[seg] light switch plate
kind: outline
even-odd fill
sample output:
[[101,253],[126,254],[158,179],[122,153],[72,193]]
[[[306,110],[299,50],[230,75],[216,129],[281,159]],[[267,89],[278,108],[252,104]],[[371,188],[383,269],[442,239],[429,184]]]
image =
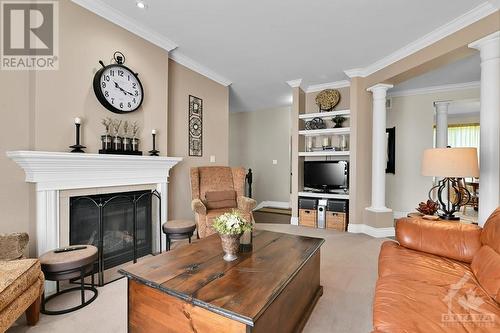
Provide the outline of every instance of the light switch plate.
[[211,155],[210,158],[210,163],[215,163],[216,161],[216,156],[215,155]]
[[278,163],[278,161],[277,160],[273,160],[272,163],[273,165],[277,165]]

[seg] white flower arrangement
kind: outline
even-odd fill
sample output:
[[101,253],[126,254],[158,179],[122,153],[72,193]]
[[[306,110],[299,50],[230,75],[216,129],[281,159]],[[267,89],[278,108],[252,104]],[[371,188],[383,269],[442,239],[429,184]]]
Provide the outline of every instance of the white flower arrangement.
[[252,224],[242,217],[238,211],[234,210],[233,211],[221,215],[214,219],[213,228],[220,234],[232,235],[236,235],[241,234],[246,231],[252,230]]

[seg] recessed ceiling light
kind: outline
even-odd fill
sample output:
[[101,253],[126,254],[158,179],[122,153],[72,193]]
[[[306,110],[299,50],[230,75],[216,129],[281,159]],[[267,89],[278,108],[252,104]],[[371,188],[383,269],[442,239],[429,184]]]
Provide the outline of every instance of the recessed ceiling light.
[[144,2],[145,1],[140,1],[140,0],[136,2],[136,6],[141,9],[146,9],[147,6],[146,5]]

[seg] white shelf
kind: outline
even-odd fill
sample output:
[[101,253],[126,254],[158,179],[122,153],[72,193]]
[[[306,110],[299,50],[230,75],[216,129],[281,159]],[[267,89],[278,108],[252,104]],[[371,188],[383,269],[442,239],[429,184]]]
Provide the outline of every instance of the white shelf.
[[347,109],[346,110],[330,111],[329,112],[311,113],[299,114],[299,119],[309,120],[317,117],[322,118],[327,118],[331,117],[340,116],[340,115],[350,117],[350,111],[351,110]]
[[300,191],[302,192],[298,192],[298,196],[301,197],[308,197],[319,198],[338,199],[344,199],[348,200],[349,198],[349,194],[342,194],[326,193],[308,192]]
[[345,134],[349,134],[350,132],[350,127],[345,127],[343,128],[328,128],[324,129],[308,130],[301,130],[299,131],[299,135],[312,136],[326,135]]
[[323,150],[323,151],[303,152],[299,152],[299,156],[307,157],[318,156],[349,156],[351,152],[347,151],[337,151]]

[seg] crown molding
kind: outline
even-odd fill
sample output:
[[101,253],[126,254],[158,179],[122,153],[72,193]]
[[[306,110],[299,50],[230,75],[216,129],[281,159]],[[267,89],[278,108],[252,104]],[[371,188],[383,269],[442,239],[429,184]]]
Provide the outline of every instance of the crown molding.
[[294,79],[296,80],[291,80],[285,82],[291,87],[294,88],[300,87],[302,82],[302,79]]
[[161,48],[162,48],[169,52],[177,48],[179,46],[169,39],[154,31],[145,27],[136,21],[122,14],[101,0],[72,0],[72,2],[117,25],[142,38]]
[[212,70],[204,66],[190,58],[181,53],[177,50],[175,50],[169,54],[169,58],[180,64],[208,78],[226,87],[232,85],[232,81],[218,74]]
[[454,91],[461,90],[480,88],[480,81],[474,81],[470,82],[435,86],[431,86],[422,88],[410,89],[392,92],[388,92],[388,97],[397,97],[418,95],[434,93]]
[[326,89],[336,89],[345,87],[349,87],[351,83],[350,82],[349,80],[340,80],[342,81],[338,81],[320,84],[312,85],[308,86],[305,91],[307,93],[317,92]]
[[363,68],[358,68],[346,70],[344,72],[349,78],[356,77],[366,77],[412,54],[417,52],[454,33],[497,11],[496,6],[489,2],[485,2],[471,10],[440,27],[398,50],[383,58]]

